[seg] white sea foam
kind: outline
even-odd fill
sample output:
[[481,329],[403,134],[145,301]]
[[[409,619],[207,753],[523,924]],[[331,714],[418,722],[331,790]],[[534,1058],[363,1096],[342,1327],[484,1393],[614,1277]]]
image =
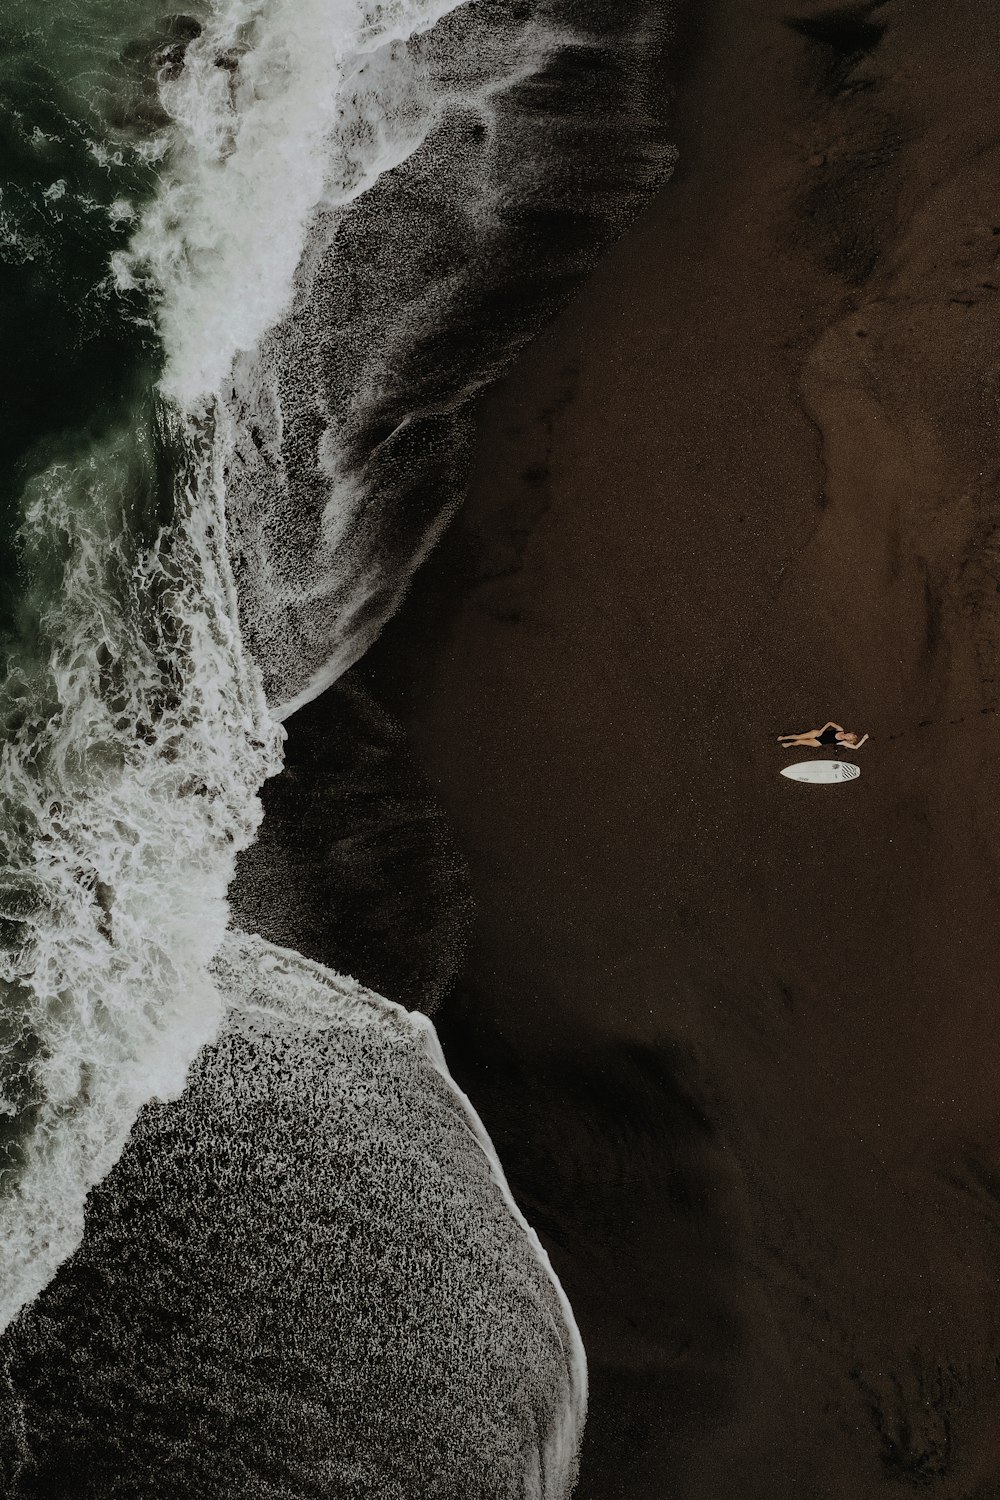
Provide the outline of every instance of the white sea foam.
[[145,214],[128,250],[115,258],[119,286],[150,285],[159,299],[167,362],[163,390],[187,408],[219,392],[237,354],[251,351],[288,308],[312,213],[328,193],[345,202],[412,150],[424,133],[413,122],[413,63],[404,45],[467,0],[401,0],[377,5],[365,0],[224,0],[212,12],[200,36],[189,44],[179,76],[161,82],[161,99],[174,124],[168,169],[160,193]]
[[190,472],[172,532],[146,550],[129,543],[125,518],[138,467],[135,433],[118,433],[71,463],[53,463],[31,483],[22,535],[25,561],[39,588],[36,639],[8,676],[0,701],[6,731],[0,753],[0,815],[6,836],[0,880],[0,916],[4,927],[0,1075],[4,1113],[17,1121],[4,1187],[0,1266],[0,1326],[39,1291],[81,1238],[85,1193],[116,1161],[140,1107],[148,1098],[179,1093],[191,1058],[218,1027],[222,1007],[207,968],[227,925],[226,893],[237,850],[251,840],[259,819],[258,786],[279,764],[279,740],[234,629],[232,586],[225,554],[220,491],[210,456]]
[[[0,802],[11,836],[0,878],[0,915],[10,936],[0,974],[6,993],[0,1116],[17,1122],[0,1242],[0,1325],[37,1293],[79,1241],[86,1193],[112,1166],[144,1101],[180,1092],[192,1057],[218,1030],[223,1006],[210,970],[229,918],[225,895],[237,850],[251,841],[259,818],[258,787],[279,765],[280,731],[268,716],[257,670],[242,648],[226,546],[226,486],[243,439],[239,427],[248,385],[260,410],[269,386],[255,353],[309,278],[309,226],[350,201],[424,141],[450,100],[427,84],[421,50],[411,44],[464,0],[218,0],[177,68],[161,78],[161,98],[170,120],[161,187],[113,269],[123,291],[141,283],[153,293],[167,360],[160,387],[166,426],[189,457],[170,529],[145,550],[128,538],[136,434],[109,438],[75,463],[53,463],[31,484],[23,536],[27,560],[46,588],[33,652],[3,690],[8,733],[0,755]],[[380,1001],[379,1024],[401,1027],[447,1084],[556,1302],[568,1369],[558,1415],[529,1455],[524,1494],[532,1500],[561,1500],[572,1482],[586,1398],[585,1362],[572,1314],[541,1246],[517,1210],[488,1137],[469,1103],[452,1085],[430,1023]],[[280,991],[280,1004],[318,1005],[338,984],[316,966],[250,942],[242,950]],[[323,569],[343,568],[341,494],[332,494],[324,525]],[[485,69],[463,100],[486,102],[497,82]],[[334,437],[324,447],[329,478],[337,474]],[[266,443],[280,435],[281,405],[276,401]],[[239,362],[243,395],[233,392],[234,361]]]
[[[80,1239],[86,1193],[113,1164],[144,1101],[178,1093],[193,1055],[217,1030],[222,1008],[207,968],[225,929],[234,856],[252,838],[259,818],[258,785],[278,767],[281,732],[267,715],[256,669],[242,649],[226,548],[224,475],[235,433],[224,390],[234,353],[251,349],[287,304],[309,216],[322,192],[345,81],[363,73],[366,52],[429,25],[460,0],[369,7],[338,0],[218,0],[177,75],[159,81],[172,130],[146,144],[152,158],[167,152],[161,189],[143,213],[130,251],[114,267],[122,289],[141,277],[155,296],[167,362],[160,393],[174,444],[190,454],[171,529],[146,551],[130,542],[138,435],[124,431],[36,475],[25,498],[24,560],[39,589],[40,620],[0,702],[8,728],[0,756],[0,801],[8,838],[0,879],[0,914],[7,939],[0,977],[6,988],[0,1051],[0,1115],[17,1123],[9,1147],[0,1253],[0,1327],[37,1293]],[[93,153],[111,167],[123,148],[95,142]]]
[[[442,494],[437,510],[399,555],[385,557],[378,545],[378,495],[358,468],[350,431],[360,414],[378,407],[395,388],[397,352],[404,362],[415,336],[438,324],[456,287],[455,267],[445,267],[431,296],[411,294],[421,275],[420,215],[413,212],[399,227],[399,263],[416,267],[412,286],[403,268],[396,284],[360,283],[359,300],[373,312],[370,342],[357,348],[347,423],[324,357],[324,340],[351,336],[351,329],[318,328],[310,312],[319,282],[337,262],[337,238],[348,207],[395,167],[418,153],[448,119],[476,123],[476,153],[458,170],[444,147],[440,176],[453,186],[455,225],[470,247],[489,242],[505,188],[496,171],[497,102],[536,73],[569,37],[530,18],[510,28],[476,23],[474,6],[449,7],[466,13],[445,27],[413,28],[405,44],[398,39],[404,27],[371,29],[363,48],[345,64],[336,119],[326,142],[325,181],[308,223],[293,287],[282,306],[280,324],[265,337],[264,358],[236,359],[234,396],[255,435],[238,446],[239,463],[230,478],[229,516],[240,551],[238,579],[242,623],[265,677],[271,709],[282,719],[319,694],[359,658],[404,595],[410,577],[433,547],[451,515],[452,495]],[[316,436],[306,463],[299,450],[282,451],[284,429],[295,426]],[[453,397],[456,406],[482,382]]]
[[[441,21],[469,4],[462,0],[224,0],[186,51],[183,69],[162,84],[161,99],[173,122],[172,146],[162,189],[114,266],[120,288],[145,285],[158,300],[167,361],[162,388],[188,409],[211,399],[231,407],[256,428],[253,441],[236,438],[227,509],[249,551],[239,572],[241,612],[278,717],[284,718],[335,680],[364,651],[448,520],[446,497],[403,568],[385,566],[358,548],[359,523],[371,496],[343,458],[337,421],[319,395],[316,415],[325,425],[313,471],[326,496],[319,520],[291,489],[280,449],[286,407],[299,414],[313,399],[315,341],[309,332],[313,282],[346,208],[428,141],[450,111],[479,119],[488,144],[495,132],[495,101],[535,73],[568,37],[529,19],[511,30],[480,28],[452,43],[438,41]],[[473,214],[485,234],[501,187],[486,173],[478,182]],[[372,400],[382,395],[392,351],[361,353]],[[419,246],[402,243],[400,256],[419,255]],[[365,405],[365,379],[360,379],[357,400]]]

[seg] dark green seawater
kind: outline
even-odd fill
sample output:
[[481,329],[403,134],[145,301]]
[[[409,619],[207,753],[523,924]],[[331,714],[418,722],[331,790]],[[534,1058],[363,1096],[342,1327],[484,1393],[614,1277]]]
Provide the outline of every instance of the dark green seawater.
[[44,6],[35,0],[0,0],[0,736],[0,1320],[6,1322],[47,1280],[80,1238],[86,1190],[114,1164],[142,1103],[180,1092],[190,1059],[218,1028],[222,1004],[208,969],[225,929],[232,863],[259,823],[258,787],[277,768],[279,737],[240,643],[224,538],[222,467],[210,414],[189,415],[157,389],[164,362],[152,284],[129,275],[126,250],[170,171],[179,135],[162,101],[164,86],[183,75],[185,49],[201,32],[195,18],[109,0]]
[[111,274],[112,256],[126,246],[139,211],[156,190],[165,119],[156,99],[156,76],[184,35],[184,23],[156,11],[97,0],[65,6],[22,2],[0,6],[0,397],[0,626],[7,638],[16,625],[25,582],[16,538],[28,479],[58,456],[71,463],[122,422],[137,435],[130,511],[141,511],[158,487],[155,461],[140,474],[156,447],[150,440],[150,393],[161,359],[150,310],[140,291],[119,291]]
[[[261,783],[280,769],[283,732],[270,714],[262,679],[276,636],[245,644],[246,603],[291,624],[291,663],[311,640],[320,658],[308,690],[343,667],[342,626],[355,652],[386,615],[451,508],[432,478],[416,528],[393,501],[371,529],[370,496],[353,467],[413,424],[396,354],[414,344],[454,381],[439,292],[469,248],[451,229],[474,221],[488,251],[496,213],[489,129],[493,79],[514,89],[541,57],[531,14],[509,0],[495,13],[468,0],[213,0],[184,15],[115,0],[0,3],[0,328],[5,336],[0,407],[0,1335],[0,1488],[11,1495],[260,1494],[454,1495],[470,1483],[478,1495],[568,1500],[587,1398],[585,1360],[569,1307],[541,1247],[516,1211],[486,1132],[450,1082],[431,1027],[289,953],[231,932],[228,896],[237,858],[257,834]],[[426,192],[410,183],[415,216],[380,220],[394,274],[349,253],[338,232],[346,213],[411,155],[431,183],[442,164],[461,157],[473,189],[447,189],[448,255],[426,241]],[[86,1218],[135,1129],[157,1208],[144,1218],[145,1183],[124,1177],[111,1262],[132,1265],[146,1301],[83,1258]],[[186,1099],[230,1014],[237,1042],[195,1113],[183,1114],[177,1162],[142,1130],[150,1102]],[[345,333],[316,300],[324,277],[352,282],[350,318],[366,314],[333,369],[318,333]],[[48,1311],[72,1298],[73,1263],[98,1300],[82,1314],[95,1346]],[[31,1408],[38,1388],[68,1447],[47,1450],[60,1476],[52,1490]],[[124,1461],[108,1447],[112,1488],[72,1449],[92,1433],[123,1440]],[[394,447],[379,474],[410,502],[404,480],[429,430],[417,423],[416,447]],[[229,1471],[235,1401],[250,1440],[233,1483],[212,1478],[217,1457]],[[181,1308],[168,1281],[132,1253],[154,1245],[181,1274]],[[416,1284],[426,1287],[418,1342],[410,1338]],[[218,1369],[221,1427],[205,1425]],[[133,1334],[154,1385],[127,1362]],[[193,1226],[207,1230],[211,1264],[204,1271]],[[265,1191],[276,1193],[277,1229],[261,1216]],[[440,138],[437,127],[457,112],[467,125]],[[481,140],[486,183],[465,148]],[[420,402],[449,413],[422,378]],[[111,1405],[76,1381],[92,1372]],[[167,1388],[167,1429],[155,1424]],[[38,1343],[36,1313],[53,1335]]]

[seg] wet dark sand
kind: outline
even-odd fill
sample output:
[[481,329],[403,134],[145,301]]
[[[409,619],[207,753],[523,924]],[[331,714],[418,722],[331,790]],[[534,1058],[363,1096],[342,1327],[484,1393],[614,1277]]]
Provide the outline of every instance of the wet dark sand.
[[[476,471],[468,503],[356,680],[399,720],[468,868],[476,912],[464,965],[437,1018],[451,1066],[482,1112],[526,1211],[544,1235],[576,1310],[591,1359],[592,1405],[580,1497],[846,1498],[928,1491],[960,1500],[1000,1496],[1000,1035],[997,1019],[998,775],[1000,771],[996,311],[1000,275],[995,12],[980,2],[891,4],[849,12],[803,4],[795,26],[775,1],[716,0],[685,40],[687,64],[674,112],[682,162],[673,182],[482,409]],[[872,732],[855,785],[816,789],[784,782],[776,735],[831,718]]]
[[[986,6],[919,3],[786,26],[783,6],[708,6],[675,109],[682,167],[653,207],[483,408],[475,482],[465,511],[362,674],[403,721],[468,863],[478,913],[464,972],[439,1020],[451,1064],[478,1104],[572,1295],[592,1360],[593,1408],[581,1496],[852,1496],[932,1488],[948,1496],[1000,1496],[1000,1054],[996,977],[998,705],[995,306],[1000,270],[995,119],[996,20]],[[872,731],[857,784],[824,790],[787,784],[775,735],[831,717]]]

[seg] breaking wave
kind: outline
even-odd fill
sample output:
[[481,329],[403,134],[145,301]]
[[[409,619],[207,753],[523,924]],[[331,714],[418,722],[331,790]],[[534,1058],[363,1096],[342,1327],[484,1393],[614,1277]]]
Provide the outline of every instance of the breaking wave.
[[[226,894],[237,852],[251,841],[259,819],[258,785],[279,766],[279,736],[266,711],[258,679],[243,655],[236,630],[219,489],[210,450],[185,459],[173,523],[148,546],[137,545],[127,519],[143,486],[146,454],[133,426],[46,468],[27,487],[21,551],[34,586],[28,646],[13,658],[1,695],[0,810],[5,836],[0,888],[3,1055],[0,1067],[5,1231],[0,1242],[0,1316],[4,1324],[39,1291],[81,1238],[85,1195],[116,1161],[140,1107],[151,1096],[169,1097],[182,1090],[189,1061],[216,1030],[223,1010],[207,967],[227,928]],[[178,429],[185,445],[196,437],[191,429]]]
[[[130,161],[129,195],[107,194],[106,223],[135,226],[109,257],[113,276],[98,289],[147,343],[154,328],[163,356],[120,400],[116,417],[92,417],[33,455],[18,501],[17,545],[23,582],[1,698],[0,815],[3,827],[0,1061],[3,1235],[0,1239],[0,1327],[33,1300],[82,1241],[86,1195],[113,1167],[145,1102],[181,1095],[194,1057],[217,1035],[227,1006],[211,967],[224,941],[235,855],[255,837],[261,782],[279,769],[282,734],[265,701],[266,652],[242,643],[229,533],[236,495],[245,493],[246,453],[281,441],[284,421],[267,340],[315,274],[316,228],[418,148],[457,98],[441,85],[438,29],[462,0],[365,4],[344,0],[223,0],[162,24],[145,17],[156,90],[102,65],[85,86],[116,127],[87,150],[111,179]],[[515,1209],[485,1131],[447,1082],[568,1331],[571,1374],[538,1442],[529,1444],[527,1494],[561,1496],[571,1485],[585,1402],[585,1366],[572,1316],[540,1246]],[[518,47],[500,49],[463,82],[462,109],[474,111],[536,66],[539,40],[520,27]],[[326,984],[320,969],[266,963],[271,979],[313,1001]],[[352,569],[334,508],[324,519],[324,574]],[[391,1009],[392,1026],[409,1028],[442,1080],[448,1078],[430,1024]],[[88,206],[72,174],[46,189],[45,204]],[[327,480],[337,471],[336,434],[328,430],[320,459]],[[155,185],[144,193],[140,163],[156,165]]]

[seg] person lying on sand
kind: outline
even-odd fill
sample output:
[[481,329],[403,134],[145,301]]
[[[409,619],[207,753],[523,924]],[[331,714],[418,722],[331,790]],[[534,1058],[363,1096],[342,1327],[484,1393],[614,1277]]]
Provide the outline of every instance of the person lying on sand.
[[786,748],[797,747],[822,748],[836,745],[853,750],[859,749],[869,738],[868,732],[860,737],[854,732],[845,731],[842,726],[833,721],[829,721],[821,728],[797,734],[779,736],[778,741]]

